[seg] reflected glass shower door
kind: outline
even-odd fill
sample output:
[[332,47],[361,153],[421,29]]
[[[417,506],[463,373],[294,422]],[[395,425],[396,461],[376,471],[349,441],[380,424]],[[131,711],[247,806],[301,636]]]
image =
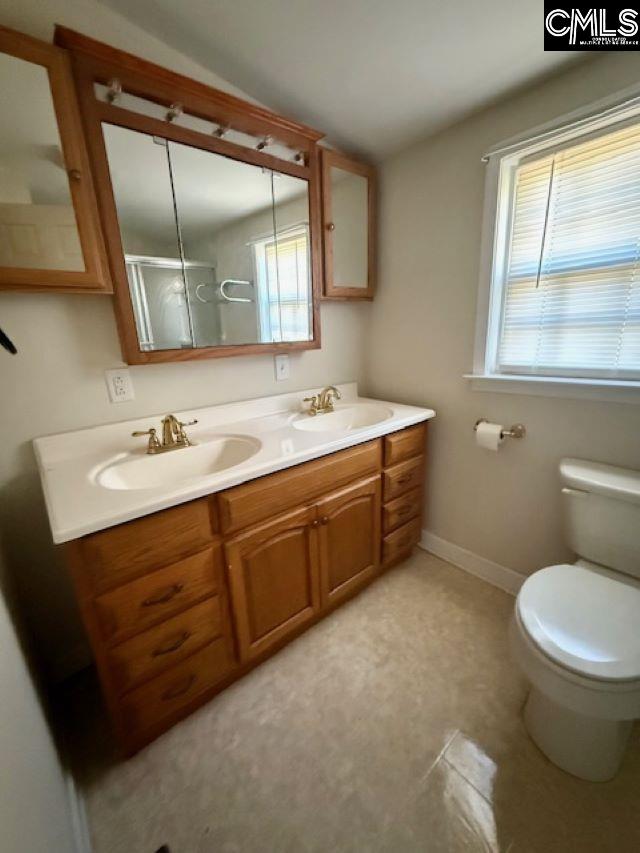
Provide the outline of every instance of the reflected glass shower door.
[[194,344],[188,297],[184,282],[182,265],[179,259],[150,258],[143,256],[126,256],[126,266],[140,346],[142,351],[187,348],[192,348]]

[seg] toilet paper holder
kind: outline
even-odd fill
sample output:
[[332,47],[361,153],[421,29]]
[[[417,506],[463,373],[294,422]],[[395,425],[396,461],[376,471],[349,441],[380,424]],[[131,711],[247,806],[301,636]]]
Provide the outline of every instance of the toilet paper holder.
[[[523,423],[517,423],[512,425],[509,429],[503,429],[501,432],[501,438],[510,437],[520,439],[526,436],[526,429]],[[488,422],[487,418],[479,418],[476,422],[473,428],[476,432],[479,424]]]

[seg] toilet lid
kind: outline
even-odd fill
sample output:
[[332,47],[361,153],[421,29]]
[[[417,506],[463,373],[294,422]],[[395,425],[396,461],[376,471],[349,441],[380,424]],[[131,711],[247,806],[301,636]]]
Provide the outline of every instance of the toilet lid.
[[617,573],[596,567],[587,567],[579,565],[554,565],[536,572],[525,581],[519,593],[516,605],[520,619],[534,643],[549,657],[563,666],[588,677],[605,680],[631,680],[640,678],[640,582]]

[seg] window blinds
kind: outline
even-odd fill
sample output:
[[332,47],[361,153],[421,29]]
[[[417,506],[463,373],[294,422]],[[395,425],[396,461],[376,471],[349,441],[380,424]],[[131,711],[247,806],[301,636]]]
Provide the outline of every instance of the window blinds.
[[274,339],[282,341],[298,341],[310,338],[308,246],[307,229],[287,236],[278,235],[277,240],[267,243],[265,247],[269,318]]
[[533,160],[522,162],[516,171],[497,363],[498,372],[630,378],[640,378],[640,124],[636,124]]

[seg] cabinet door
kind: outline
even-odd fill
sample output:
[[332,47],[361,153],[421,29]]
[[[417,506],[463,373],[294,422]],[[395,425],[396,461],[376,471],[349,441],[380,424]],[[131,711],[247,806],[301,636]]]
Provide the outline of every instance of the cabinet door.
[[319,610],[320,602],[316,507],[306,507],[280,516],[277,520],[251,529],[227,543],[225,549],[241,660],[246,661],[254,658],[278,643],[312,619]]
[[381,477],[377,476],[362,481],[333,493],[317,504],[319,522],[321,583],[323,605],[336,603],[350,594],[358,587],[365,584],[378,570],[380,558]]
[[67,53],[57,47],[0,26],[0,77],[3,120],[0,132],[0,289],[76,292],[108,292],[112,290],[90,167]]
[[324,252],[324,297],[335,299],[369,299],[373,297],[375,273],[375,175],[374,168],[328,149],[322,149],[323,248]]

